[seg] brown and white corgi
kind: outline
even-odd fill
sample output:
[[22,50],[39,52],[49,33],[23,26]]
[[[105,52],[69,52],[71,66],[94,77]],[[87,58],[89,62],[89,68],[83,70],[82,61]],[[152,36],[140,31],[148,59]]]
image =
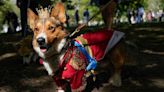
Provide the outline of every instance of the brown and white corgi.
[[[84,90],[86,85],[86,80],[84,76],[86,73],[86,68],[89,64],[84,54],[75,46],[70,46],[64,53],[62,50],[65,45],[67,41],[66,36],[68,35],[65,29],[63,24],[66,22],[65,9],[63,4],[62,3],[58,3],[51,9],[53,10],[49,10],[46,8],[38,10],[38,15],[35,14],[32,10],[28,9],[28,23],[34,34],[32,43],[34,49],[42,59],[43,63],[43,64],[48,72],[49,75],[55,75],[54,70],[58,67],[62,66],[63,60],[64,58],[64,66],[63,70],[59,71],[60,72],[58,78],[54,78],[59,88],[63,89],[62,80],[65,80],[70,83],[71,89],[73,91],[78,92]],[[96,60],[98,65],[102,63],[99,61],[105,62],[112,63],[114,68],[113,74],[112,75],[109,81],[112,84],[116,86],[120,86],[121,84],[121,79],[120,75],[122,66],[123,66],[124,61],[124,57],[123,53],[122,48],[118,42],[120,42],[120,40],[123,35],[122,33],[104,29],[102,29],[98,31],[93,33],[88,32],[90,33],[83,34],[74,39],[77,42],[83,47],[84,47],[87,52],[90,56],[92,58]],[[113,39],[112,42],[108,40]],[[113,49],[109,51],[110,48],[114,48]],[[113,41],[116,40],[116,42]],[[94,35],[89,35],[92,34]],[[113,44],[115,45],[110,45]]]

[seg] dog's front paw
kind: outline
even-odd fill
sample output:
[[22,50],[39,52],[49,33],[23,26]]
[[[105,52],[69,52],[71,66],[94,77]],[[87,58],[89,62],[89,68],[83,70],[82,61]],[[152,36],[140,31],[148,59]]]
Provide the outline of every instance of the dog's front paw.
[[66,92],[60,87],[58,87],[56,91],[57,92]]
[[23,64],[25,64],[29,65],[31,61],[31,58],[29,57],[23,57]]
[[48,75],[53,76],[54,75],[54,71],[50,68],[46,68],[46,69],[48,73]]
[[48,62],[43,61],[43,64],[48,73],[48,75],[53,76],[54,74],[53,70]]
[[58,92],[66,92],[64,90],[60,89],[58,90],[56,91]]
[[52,72],[48,72],[48,75],[53,76],[55,74]]
[[121,78],[120,74],[115,74],[110,78],[109,83],[112,84],[113,86],[120,87],[122,84]]

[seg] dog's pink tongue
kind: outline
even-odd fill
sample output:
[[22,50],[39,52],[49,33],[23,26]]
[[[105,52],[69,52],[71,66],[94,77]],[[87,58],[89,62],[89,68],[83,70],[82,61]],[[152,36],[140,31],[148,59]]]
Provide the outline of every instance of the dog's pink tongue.
[[46,49],[41,49],[41,50],[43,53],[46,52]]

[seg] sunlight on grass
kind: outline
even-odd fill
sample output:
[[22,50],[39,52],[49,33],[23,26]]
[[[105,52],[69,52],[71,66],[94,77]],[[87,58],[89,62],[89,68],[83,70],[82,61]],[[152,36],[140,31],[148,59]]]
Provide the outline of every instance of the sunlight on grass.
[[158,64],[155,63],[151,64],[145,65],[145,68],[153,68],[158,66]]
[[163,28],[151,27],[141,27],[139,28],[135,28],[132,30],[141,31],[145,30],[148,31],[164,31]]
[[151,79],[152,83],[158,87],[160,88],[164,88],[164,79]]
[[5,59],[8,58],[18,55],[15,53],[6,53],[0,56],[0,61]]
[[49,84],[51,82],[50,78],[46,76],[41,76],[43,77],[33,78],[29,78],[23,79],[19,82],[23,85],[26,86],[37,87],[42,86],[46,84]]
[[150,50],[143,50],[142,52],[146,54],[150,54],[159,55],[164,55],[164,52],[158,52]]
[[0,92],[12,92],[13,90],[11,86],[1,86],[0,88]]
[[131,79],[129,79],[132,84],[137,86],[141,86],[139,87],[143,86],[142,83],[139,82],[139,81]]

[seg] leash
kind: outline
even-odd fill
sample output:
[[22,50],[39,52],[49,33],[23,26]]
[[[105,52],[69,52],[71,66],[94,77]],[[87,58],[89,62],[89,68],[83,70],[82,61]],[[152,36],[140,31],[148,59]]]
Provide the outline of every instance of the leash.
[[76,36],[75,35],[79,33],[81,29],[85,27],[85,25],[86,27],[88,23],[93,19],[107,7],[113,0],[111,0],[106,4],[96,13],[90,18],[89,19],[87,22],[80,25],[76,28],[74,32],[69,35],[68,38],[75,38]]
[[[96,13],[85,23],[81,25],[80,25],[76,28],[74,32],[73,32],[69,35],[66,37],[64,37],[68,40],[64,47],[64,49],[62,49],[62,53],[66,48],[66,51],[71,44],[69,43],[71,43],[75,46],[83,53],[86,58],[88,62],[88,64],[86,68],[86,71],[91,71],[91,74],[93,74],[93,80],[95,80],[96,76],[95,78],[95,74],[94,69],[95,69],[97,65],[97,61],[89,55],[83,46],[77,42],[73,40],[72,39],[76,37],[76,33],[77,35],[81,30],[83,28],[86,26],[87,26],[88,22],[92,20],[94,18],[108,6],[113,0],[110,1]],[[66,52],[66,55],[65,53],[63,60],[62,58],[62,63],[58,70],[54,73],[55,75],[53,76],[55,81],[56,81],[57,84],[61,86],[67,82],[62,81],[64,80],[60,78],[61,76],[62,71],[63,73],[64,68],[68,61],[67,59],[66,61],[66,58],[70,59],[72,57],[68,55],[70,53]]]

